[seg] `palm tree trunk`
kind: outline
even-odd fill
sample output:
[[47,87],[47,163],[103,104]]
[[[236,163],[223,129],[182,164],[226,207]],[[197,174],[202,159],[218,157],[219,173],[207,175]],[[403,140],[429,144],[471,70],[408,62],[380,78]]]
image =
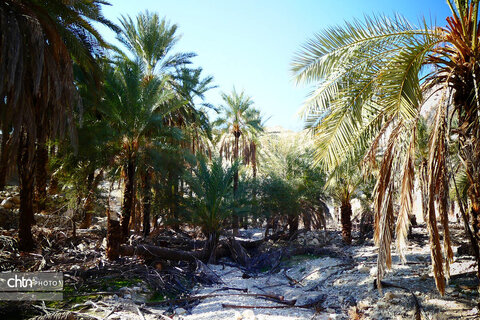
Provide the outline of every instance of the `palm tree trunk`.
[[92,187],[95,176],[94,172],[92,172],[87,175],[87,182],[86,180],[87,188],[87,196],[84,205],[83,210],[84,216],[83,214],[83,219],[81,223],[80,228],[88,228],[91,226],[92,216],[91,209],[93,200],[93,196],[91,194]]
[[[238,160],[239,142],[240,132],[236,131],[237,132],[234,132],[235,141],[234,152],[234,160],[236,161]],[[238,196],[237,195],[239,180],[239,176],[238,169],[236,169],[234,175],[233,187],[234,197]],[[233,234],[234,236],[238,236],[239,232],[239,218],[238,216],[234,214],[232,218],[233,218]]]
[[141,178],[142,182],[142,194],[143,192],[142,201],[143,224],[143,236],[146,237],[150,234],[150,224],[151,202],[152,197],[151,190],[151,173],[148,168],[145,173],[144,171]]
[[[253,180],[254,184],[252,192],[252,196],[254,204],[256,204],[257,200],[257,194],[256,183],[257,171],[256,152],[256,146],[255,142],[252,141],[251,145],[252,147],[252,162]],[[257,212],[254,212],[254,216],[252,216],[252,222],[256,225],[257,225],[259,221],[258,217]]]
[[37,207],[38,211],[45,210],[46,205],[47,191],[47,172],[48,152],[45,145],[46,138],[42,128],[40,126],[39,131],[39,135],[37,139],[36,149],[35,174],[35,191]]
[[[48,190],[48,194],[53,195],[58,193],[58,180],[55,174],[52,174],[50,171],[50,180]],[[56,154],[56,148],[55,146],[51,146],[50,151],[50,158],[53,158]]]
[[139,219],[140,211],[141,210],[139,202],[137,200],[137,185],[136,180],[133,185],[133,197],[132,201],[133,201],[131,214],[130,219],[130,225],[129,229],[134,229],[134,233],[139,233],[140,229],[139,223],[140,223]]
[[110,211],[107,208],[107,240],[106,255],[109,260],[114,260],[118,259],[120,252],[120,244],[122,243],[123,237],[122,232],[122,228],[118,220],[111,219]]
[[312,216],[311,212],[312,212],[311,210],[307,210],[306,206],[301,209],[304,211],[303,214],[303,222],[305,230],[310,231],[311,229]]
[[130,218],[132,213],[134,209],[133,204],[134,206],[134,190],[135,168],[134,157],[129,157],[127,164],[125,168],[125,178],[124,197],[122,207],[122,217],[121,224],[123,239],[124,241],[128,238],[129,234],[129,230]]
[[34,223],[33,204],[33,198],[34,194],[33,190],[34,176],[33,168],[34,160],[34,150],[30,147],[31,143],[28,133],[23,130],[21,131],[19,144],[17,161],[20,184],[20,202],[19,225],[19,249],[22,251],[30,251],[34,249],[34,242],[31,228]]
[[[465,127],[464,131],[460,131],[459,138],[459,153],[463,163],[466,164],[466,174],[470,185],[468,189],[468,197],[471,202],[470,214],[472,218],[470,222],[472,227],[473,238],[471,238],[472,246],[476,254],[477,266],[477,276],[480,280],[480,254],[478,253],[480,245],[480,124],[478,114],[477,103],[468,103],[469,99],[469,95],[472,87],[467,85],[461,90],[457,87],[453,100],[454,103],[460,110],[458,118],[460,128]],[[466,80],[474,81],[474,79],[468,79]]]
[[96,175],[93,173],[90,175],[87,183],[88,185],[88,193],[85,202],[83,210],[84,212],[84,216],[80,228],[88,228],[92,225],[93,211],[93,205],[95,197],[95,191],[103,177],[103,169]]
[[212,264],[216,263],[216,257],[215,253],[218,242],[218,234],[215,232],[211,232],[207,235],[206,248],[206,254],[208,258],[208,263]]
[[[476,255],[477,263],[477,276],[480,280],[480,256],[479,252],[480,242],[480,184],[477,179],[477,181],[475,184],[471,185],[469,189],[469,195],[471,202],[471,212],[472,222],[471,220],[473,232],[476,242],[476,244],[472,242],[472,246]],[[474,169],[476,177],[480,177],[480,168],[478,167]]]
[[11,143],[11,136],[8,132],[9,130],[7,126],[2,127],[2,139],[0,149],[0,190],[4,190],[6,184],[6,180],[8,171],[8,166],[10,157]]
[[351,220],[352,210],[351,205],[349,201],[346,201],[342,203],[340,210],[342,229],[342,237],[345,243],[347,244],[351,244],[352,240],[351,234],[352,226]]
[[288,223],[289,227],[289,237],[291,238],[298,230],[299,222],[299,218],[297,214],[289,214],[287,218]]

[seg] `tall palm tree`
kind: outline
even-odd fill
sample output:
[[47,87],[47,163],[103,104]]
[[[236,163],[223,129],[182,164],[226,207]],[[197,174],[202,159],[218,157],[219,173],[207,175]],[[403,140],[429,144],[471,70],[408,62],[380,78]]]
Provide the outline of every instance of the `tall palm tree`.
[[121,31],[116,38],[134,55],[136,56],[144,67],[147,75],[168,73],[174,68],[191,63],[190,59],[197,55],[193,53],[172,53],[172,50],[180,38],[177,32],[177,24],[171,25],[165,18],[161,19],[158,14],[147,11],[137,15],[135,21],[129,16],[124,16],[120,19]]
[[[429,141],[428,157],[426,172],[428,197],[424,209],[429,230],[433,267],[437,288],[443,294],[453,255],[448,226],[448,192],[449,184],[448,147],[449,141],[457,146],[457,153],[465,168],[470,184],[469,192],[471,229],[474,236],[472,244],[478,247],[480,240],[479,226],[480,218],[480,136],[478,82],[478,62],[480,57],[478,23],[479,0],[447,0],[451,13],[445,27],[430,26],[425,22],[417,28],[398,15],[392,18],[375,16],[324,31],[308,42],[293,63],[293,71],[299,83],[319,82],[304,110],[308,125],[314,130],[318,139],[318,157],[332,168],[355,153],[364,153],[366,161],[375,167],[380,146],[382,158],[376,189],[375,239],[379,247],[378,268],[378,281],[382,278],[386,268],[391,266],[390,245],[392,237],[390,226],[394,220],[393,202],[398,200],[400,204],[396,231],[400,249],[406,245],[404,241],[408,225],[408,214],[411,210],[415,175],[414,169],[418,119],[429,93],[439,93],[440,98],[431,107],[434,119]],[[438,213],[444,230],[442,253],[436,217]],[[397,200],[394,195],[395,185],[402,186]],[[480,278],[480,261],[477,255],[478,273]],[[438,202],[438,212],[434,206]]]
[[150,137],[157,135],[163,126],[163,119],[165,104],[171,97],[171,92],[165,88],[165,81],[154,76],[146,78],[141,64],[124,58],[118,58],[114,66],[107,69],[105,77],[105,100],[101,107],[105,120],[116,134],[116,138],[113,142],[119,149],[119,156],[123,169],[125,178],[124,197],[122,207],[122,220],[121,225],[124,238],[128,236],[130,219],[134,209],[135,189],[138,155],[140,149],[150,142]]
[[[201,69],[189,69],[185,67],[192,62],[189,60],[197,55],[193,53],[174,53],[173,50],[180,37],[177,31],[177,25],[172,25],[164,18],[160,18],[157,13],[146,12],[138,14],[135,19],[125,15],[120,21],[121,30],[117,38],[139,62],[144,71],[144,77],[147,79],[156,75],[164,79],[167,88],[175,94],[170,101],[170,112],[163,116],[165,126],[179,128],[185,133],[185,139],[171,138],[171,145],[180,143],[182,148],[186,148],[188,143],[192,143],[192,149],[196,148],[202,150],[208,149],[206,141],[200,137],[211,136],[209,122],[204,111],[198,109],[194,102],[195,97],[204,100],[204,93],[211,88],[212,77],[201,78]],[[176,167],[168,172],[168,183],[173,191],[171,195],[174,200],[172,206],[173,215],[176,214],[179,180],[181,176]],[[141,199],[150,199],[151,195],[146,195]],[[146,179],[147,173],[141,172],[142,177]],[[145,209],[149,206],[142,205]],[[174,164],[178,167],[178,163]]]
[[[234,89],[231,94],[222,93],[222,98],[225,104],[221,106],[221,111],[222,115],[213,123],[220,128],[220,155],[234,162],[243,157],[246,163],[251,161],[256,169],[256,149],[255,138],[263,129],[260,112],[253,107],[253,100],[243,92],[239,93]],[[239,178],[238,170],[235,170],[233,189],[235,194],[238,188]],[[234,225],[234,234],[238,234],[238,217],[234,216]]]
[[7,0],[0,3],[0,18],[2,34],[0,41],[0,99],[2,103],[2,128],[10,131],[11,145],[16,146],[16,156],[17,162],[20,181],[20,190],[19,245],[22,250],[31,250],[34,245],[30,227],[34,223],[33,214],[33,191],[35,159],[35,145],[44,130],[50,132],[52,136],[59,136],[68,131],[74,136],[74,116],[79,102],[73,76],[73,60],[93,74],[98,70],[93,54],[98,51],[99,46],[108,46],[89,22],[96,21],[114,27],[101,13],[101,5],[108,2],[79,0],[67,2],[58,0],[47,1],[23,0]]

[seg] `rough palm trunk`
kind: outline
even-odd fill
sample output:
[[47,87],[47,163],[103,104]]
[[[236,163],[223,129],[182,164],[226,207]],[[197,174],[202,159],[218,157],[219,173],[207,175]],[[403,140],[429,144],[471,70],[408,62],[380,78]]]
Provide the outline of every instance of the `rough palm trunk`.
[[150,224],[151,202],[152,197],[151,190],[151,174],[150,170],[143,173],[141,178],[142,182],[142,194],[143,192],[142,201],[143,224],[143,236],[146,237],[150,234]]
[[178,200],[178,180],[172,169],[169,173],[167,182],[170,190],[168,194],[169,196],[169,217],[168,222],[174,230],[179,231],[180,229],[180,223],[178,211],[179,207]]
[[[95,176],[94,172],[92,172],[88,174],[86,183],[87,185],[87,196],[84,204],[83,211],[84,215],[81,223],[80,228],[88,228],[91,226],[91,222],[92,218],[91,210],[93,199],[93,198],[90,193],[91,193],[93,183]],[[79,205],[80,203],[82,201],[79,201]]]
[[[253,202],[255,205],[257,198],[256,192],[257,194],[256,185],[257,170],[256,153],[256,145],[252,140],[251,145],[251,153],[252,169],[253,183],[254,181],[252,193]],[[258,218],[255,213],[253,211],[252,222],[255,225],[259,224],[258,223]]]
[[133,197],[132,201],[133,201],[131,214],[130,218],[130,222],[129,229],[133,229],[135,233],[138,233],[140,229],[139,222],[139,218],[141,207],[140,209],[140,204],[137,200],[137,184],[138,183],[134,182],[133,187]]
[[465,79],[461,86],[455,88],[455,93],[453,99],[454,104],[459,110],[458,120],[459,122],[459,153],[466,167],[466,174],[470,185],[468,189],[468,197],[471,202],[470,214],[471,220],[470,220],[473,236],[471,240],[476,256],[477,264],[477,276],[480,280],[480,254],[478,254],[480,243],[480,124],[478,116],[479,108],[478,96],[470,100],[470,96],[473,87],[476,91],[475,80],[469,74]]
[[11,143],[11,136],[8,132],[8,127],[4,126],[2,129],[2,139],[0,149],[0,190],[4,190],[6,184],[6,180],[8,171],[8,165],[10,157]]
[[[48,190],[48,194],[53,195],[58,193],[58,180],[55,174],[52,174],[50,171],[50,180]],[[56,153],[56,149],[53,145],[50,149],[50,158],[51,158],[55,157]]]
[[122,230],[123,240],[127,239],[129,235],[129,230],[130,218],[132,214],[134,207],[133,208],[134,202],[134,186],[135,170],[135,166],[133,157],[130,157],[125,168],[125,178],[124,197],[122,205],[122,215],[121,226]]
[[[239,138],[241,133],[239,131],[235,131],[234,134],[235,139],[234,154],[234,160],[236,161],[238,160],[239,142]],[[239,181],[239,177],[238,168],[234,171],[233,186],[234,197],[238,196],[237,195]],[[233,217],[233,234],[234,236],[238,236],[239,232],[239,218],[238,216],[234,214]]]
[[47,174],[48,152],[45,145],[46,138],[40,127],[40,134],[37,140],[36,148],[35,175],[35,193],[38,212],[39,211],[45,210],[46,205],[47,193]]
[[20,201],[19,224],[19,249],[22,251],[30,251],[34,249],[34,242],[32,234],[32,225],[34,224],[33,203],[34,189],[33,191],[34,175],[33,169],[34,157],[33,148],[30,148],[31,144],[29,140],[31,138],[23,131],[20,136],[17,161],[20,184]]
[[[480,280],[480,256],[479,252],[480,242],[480,185],[477,181],[476,183],[472,185],[469,189],[469,195],[471,202],[471,212],[473,232],[476,242],[472,241],[472,246],[476,255],[477,263],[477,276]],[[478,166],[475,173],[480,177],[480,169]]]
[[101,170],[96,176],[93,172],[89,175],[87,185],[88,183],[88,193],[85,201],[83,210],[84,212],[84,216],[81,224],[81,228],[88,228],[92,225],[93,211],[93,207],[95,196],[95,191],[103,177],[103,170]]
[[109,260],[114,260],[118,259],[120,252],[120,245],[122,242],[122,229],[119,221],[112,219],[109,212],[107,212],[107,240],[106,255]]
[[352,240],[351,233],[352,229],[352,225],[351,220],[352,210],[351,205],[349,201],[345,201],[347,202],[342,203],[340,210],[341,221],[342,227],[342,235],[343,241],[347,244],[351,244]]
[[289,214],[287,220],[288,220],[289,230],[289,236],[290,238],[294,236],[294,235],[298,230],[299,222],[299,218],[297,214]]
[[[480,140],[480,134],[477,134],[477,139],[473,138],[473,133],[472,131],[470,138],[465,138],[464,144],[470,148],[463,148],[463,152],[467,153],[462,155],[464,159],[467,159],[467,164],[466,173],[469,178],[470,186],[468,190],[468,196],[471,202],[471,208],[470,212],[471,218],[471,223],[474,239],[471,237],[472,246],[476,255],[477,263],[477,276],[480,280],[480,256],[479,252],[480,242]],[[477,119],[475,119],[477,130],[480,130],[480,126]]]
[[[303,222],[305,230],[310,231],[311,229],[312,216],[309,210],[308,212],[304,212],[303,217]],[[304,210],[306,209],[305,207]]]
[[211,232],[207,234],[206,248],[206,254],[208,258],[208,263],[212,264],[216,263],[216,257],[215,252],[217,247],[218,241],[218,236],[216,232]]

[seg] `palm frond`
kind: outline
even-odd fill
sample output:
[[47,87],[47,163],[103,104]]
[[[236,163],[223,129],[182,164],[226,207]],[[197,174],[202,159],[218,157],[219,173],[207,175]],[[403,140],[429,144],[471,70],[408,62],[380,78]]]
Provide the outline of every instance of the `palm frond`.
[[413,199],[415,175],[414,171],[415,159],[416,131],[416,127],[417,121],[415,121],[411,132],[411,138],[404,163],[403,168],[400,196],[400,207],[396,225],[396,247],[403,263],[406,263],[405,253],[408,230],[410,224],[409,215],[411,214],[413,206]]

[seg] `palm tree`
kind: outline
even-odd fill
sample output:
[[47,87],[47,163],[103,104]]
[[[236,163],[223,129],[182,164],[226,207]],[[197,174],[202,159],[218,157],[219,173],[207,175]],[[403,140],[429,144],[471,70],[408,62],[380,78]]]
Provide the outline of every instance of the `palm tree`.
[[122,220],[121,225],[124,238],[128,236],[130,219],[134,209],[135,193],[134,188],[136,180],[137,164],[140,149],[150,142],[150,137],[155,136],[159,133],[163,125],[163,119],[165,104],[171,97],[171,92],[165,88],[165,81],[153,76],[146,78],[141,64],[124,58],[118,58],[114,66],[107,69],[105,77],[105,100],[101,108],[107,122],[116,135],[114,143],[119,149],[119,154],[125,176],[124,197],[122,207]]
[[[234,162],[243,157],[245,163],[251,162],[255,169],[253,174],[256,174],[256,166],[257,162],[255,137],[263,131],[263,127],[259,111],[252,107],[254,101],[242,91],[240,94],[234,89],[230,95],[222,92],[222,98],[225,104],[221,106],[222,115],[213,123],[220,128],[220,154],[221,156]],[[233,188],[235,194],[237,192],[239,180],[238,169],[234,175],[234,181]],[[238,217],[234,217],[234,234],[238,234]]]
[[[97,72],[94,54],[100,46],[107,46],[96,30],[91,26],[90,21],[96,21],[114,27],[102,16],[101,7],[106,1],[75,1],[67,3],[57,0],[42,2],[31,0],[8,0],[0,2],[0,20],[3,24],[0,45],[0,99],[2,103],[2,129],[9,130],[11,146],[15,146],[16,154],[17,163],[20,182],[20,198],[19,245],[22,250],[31,250],[34,245],[30,227],[34,223],[33,212],[33,191],[35,158],[34,153],[36,141],[42,142],[40,129],[50,132],[52,136],[60,136],[67,131],[74,137],[74,116],[79,102],[73,76],[73,60],[93,74]],[[5,131],[4,136],[9,136]]]
[[331,173],[327,183],[326,188],[334,200],[340,207],[340,219],[342,227],[342,235],[343,241],[347,244],[351,244],[352,240],[352,223],[351,219],[353,211],[352,210],[351,200],[357,197],[358,189],[363,178],[359,174],[359,169],[350,164],[346,163],[341,166],[339,166]]
[[[478,0],[447,0],[452,16],[447,18],[447,27],[428,26],[425,22],[417,28],[398,15],[390,19],[382,16],[367,17],[363,22],[357,20],[342,27],[331,28],[319,34],[306,44],[293,63],[292,69],[299,82],[319,82],[304,110],[305,119],[318,138],[318,158],[331,168],[357,153],[364,153],[366,162],[375,167],[380,146],[382,159],[376,188],[375,239],[379,247],[378,280],[382,278],[386,268],[391,266],[390,247],[392,236],[390,226],[394,220],[393,206],[395,185],[401,185],[399,196],[400,208],[397,220],[397,239],[401,238],[399,248],[406,246],[404,241],[408,226],[408,214],[411,210],[415,175],[414,169],[418,119],[429,93],[439,93],[439,99],[431,107],[434,119],[430,135],[426,173],[428,197],[424,209],[429,230],[433,267],[437,288],[443,294],[453,255],[448,226],[448,192],[449,186],[448,145],[449,141],[457,146],[457,154],[461,159],[470,183],[469,194],[473,245],[478,247],[480,240],[479,226],[480,218],[480,126],[478,118],[479,103],[477,79],[480,54],[478,30]],[[436,217],[438,213],[444,230],[442,254]],[[480,259],[477,255],[478,273],[480,278]],[[435,207],[438,202],[438,212]]]
[[[175,24],[171,25],[165,18],[161,19],[158,15],[147,11],[138,15],[135,20],[128,16],[124,17],[120,20],[121,30],[117,38],[139,62],[142,67],[146,79],[155,75],[164,79],[166,86],[174,94],[169,103],[170,112],[164,114],[163,120],[165,126],[180,128],[185,136],[184,140],[173,137],[169,140],[172,145],[180,143],[182,148],[186,148],[189,142],[192,146],[193,153],[195,153],[195,146],[198,150],[209,151],[208,141],[202,137],[211,137],[209,122],[204,111],[198,109],[194,102],[196,98],[203,100],[205,92],[211,88],[212,77],[201,78],[201,68],[195,69],[189,69],[185,66],[191,63],[190,58],[197,56],[193,53],[172,53],[173,49],[180,38]],[[172,207],[173,215],[176,217],[178,205],[178,189],[180,176],[177,162],[174,168],[167,173],[168,177],[167,182],[173,191],[169,193],[173,200]],[[147,173],[142,171],[141,176],[146,179]],[[150,199],[152,195],[146,195],[141,199]],[[149,206],[141,205],[148,210]]]
[[206,246],[209,262],[214,262],[215,258],[215,250],[223,227],[223,223],[231,211],[236,209],[233,199],[232,188],[233,177],[238,169],[238,163],[234,163],[232,166],[224,167],[222,164],[222,158],[214,159],[209,166],[205,158],[200,156],[197,165],[192,164],[193,169],[192,174],[187,174],[185,178],[187,183],[195,195],[186,199],[194,224],[201,227],[202,233],[206,236],[207,240]]
[[171,25],[165,18],[161,19],[156,13],[153,14],[148,11],[138,14],[135,21],[129,16],[124,16],[120,19],[121,31],[118,35],[117,38],[133,55],[137,57],[145,69],[145,74],[150,75],[155,73],[160,74],[166,74],[176,67],[185,65],[191,63],[190,59],[197,55],[193,53],[172,53],[171,51],[180,38],[177,32],[177,25]]

